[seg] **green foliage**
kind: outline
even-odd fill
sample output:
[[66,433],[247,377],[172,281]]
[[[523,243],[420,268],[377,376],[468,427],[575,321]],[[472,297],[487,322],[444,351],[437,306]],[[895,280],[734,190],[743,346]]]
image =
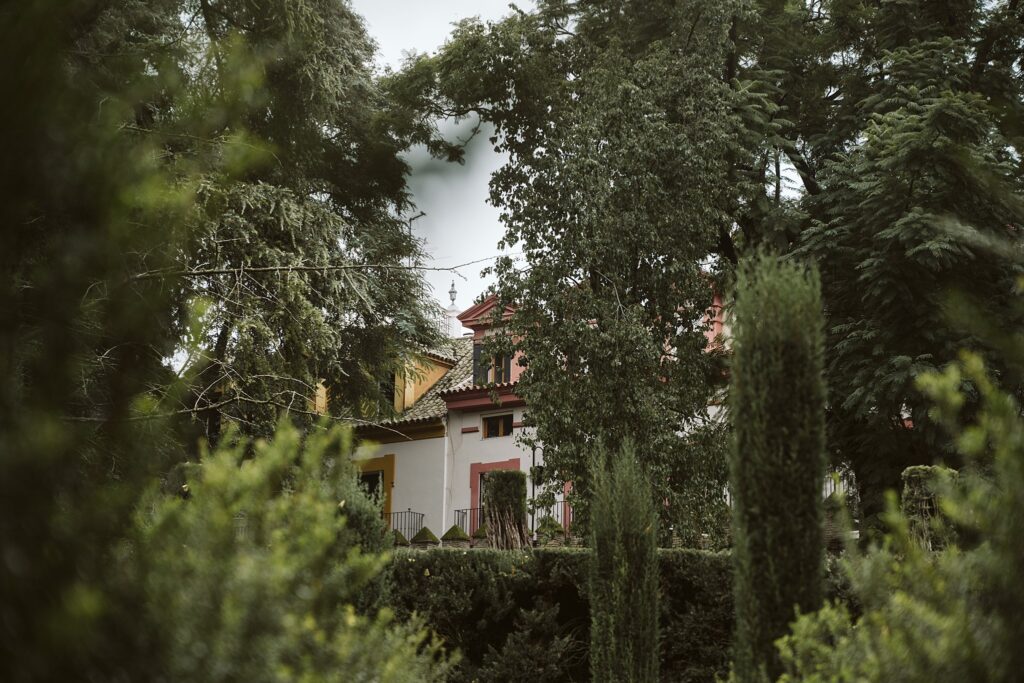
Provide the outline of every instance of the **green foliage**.
[[951,534],[953,530],[948,524],[937,523],[940,512],[938,501],[939,494],[954,485],[958,475],[957,471],[941,466],[914,466],[906,469],[902,474],[904,485],[901,496],[901,509],[907,520],[910,534],[927,550],[939,550],[953,540]]
[[497,470],[486,473],[483,504],[485,521],[495,548],[504,549],[512,549],[522,547],[527,544],[527,490],[525,473],[518,470]]
[[[399,620],[416,613],[451,646],[463,654],[449,681],[590,681],[588,634],[590,619],[587,586],[591,551],[582,549],[540,549],[529,552],[482,550],[458,552],[439,550],[397,553],[386,573],[387,601]],[[663,636],[659,642],[662,681],[710,683],[727,671],[733,626],[731,558],[728,554],[686,550],[659,550],[657,554],[663,597],[659,619]]]
[[[1018,328],[1021,316],[1007,305],[1016,266],[979,246],[995,237],[1018,240],[1024,215],[1021,196],[1024,26],[1017,1],[909,0],[890,2],[568,2],[549,0],[494,24],[463,21],[438,57],[411,63],[405,77],[447,114],[477,114],[496,126],[495,147],[509,154],[509,163],[492,177],[492,199],[505,210],[506,244],[523,250],[523,264],[510,258],[497,263],[502,299],[521,305],[511,330],[527,365],[518,390],[530,403],[536,443],[544,443],[549,493],[572,479],[580,520],[586,521],[586,455],[606,424],[650,448],[666,529],[717,523],[704,514],[723,479],[721,461],[706,464],[708,476],[687,477],[701,456],[674,438],[681,420],[700,423],[713,362],[704,357],[694,321],[709,301],[699,268],[710,260],[727,276],[740,257],[761,246],[811,256],[820,266],[827,317],[827,375],[835,397],[828,424],[835,464],[852,464],[870,527],[903,468],[952,456],[947,437],[927,416],[927,402],[914,385],[915,376],[953,360],[959,347],[985,352],[974,330],[951,325],[941,312],[951,290],[975,291],[990,319]],[[674,363],[663,363],[665,347],[672,348]]]
[[423,544],[438,545],[439,541],[435,534],[427,527],[423,527],[410,541],[413,544]]
[[557,539],[564,538],[566,534],[566,529],[550,515],[547,515],[542,518],[537,526],[536,531],[537,538],[542,544]]
[[732,656],[735,625],[733,594],[734,571],[732,558],[729,553],[686,550],[659,550],[658,557],[660,568],[660,667],[662,680],[682,683],[719,681],[727,674]]
[[1020,194],[1019,128],[1008,121],[1020,118],[1021,79],[1006,72],[1017,59],[1004,52],[1021,43],[1023,26],[1010,8],[1016,3],[928,2],[917,0],[844,11],[832,19],[828,40],[852,47],[856,62],[831,78],[845,103],[826,107],[842,113],[825,133],[832,139],[820,154],[816,182],[821,190],[802,202],[811,221],[799,240],[799,252],[818,261],[828,316],[826,376],[836,400],[831,407],[829,443],[856,471],[869,527],[883,508],[883,491],[900,487],[899,475],[907,466],[956,460],[945,433],[928,417],[928,401],[915,384],[916,378],[955,359],[960,348],[985,349],[976,332],[951,323],[945,312],[950,295],[958,291],[974,293],[985,314],[1011,329],[1021,325],[1020,313],[1010,306],[1017,264],[984,246],[992,239],[1017,239],[1024,215]]
[[[970,466],[961,472],[956,486],[939,483],[939,505],[952,524],[978,540],[969,547],[951,547],[934,554],[923,549],[912,531],[912,522],[899,512],[891,496],[886,520],[891,531],[884,547],[854,559],[848,567],[854,589],[863,606],[863,614],[854,617],[842,605],[831,605],[798,619],[791,634],[778,642],[788,671],[781,681],[1017,681],[1024,666],[1024,654],[1019,646],[1024,633],[1020,616],[1024,607],[1024,593],[1019,578],[1024,570],[1019,542],[1024,529],[1024,424],[1017,399],[997,387],[979,355],[964,353],[959,362],[922,377],[917,386],[937,403],[932,416],[950,429],[960,454]],[[975,391],[981,408],[974,416],[964,414]]]
[[442,541],[469,541],[470,537],[462,528],[457,525],[453,525],[441,538]]
[[781,666],[773,642],[786,632],[797,611],[817,609],[821,604],[824,551],[822,532],[822,486],[825,475],[825,386],[822,376],[823,328],[818,273],[764,254],[742,265],[739,276],[735,318],[730,405],[736,438],[729,463],[734,519],[736,578],[735,594],[737,625],[734,672],[743,683],[777,678]]
[[[337,431],[313,434],[303,442],[296,430],[282,423],[272,443],[257,443],[252,458],[246,458],[247,443],[220,447],[188,476],[189,499],[159,495],[140,514],[141,533],[138,551],[144,565],[143,580],[146,614],[154,625],[166,675],[175,680],[325,680],[366,676],[375,680],[406,681],[440,680],[444,667],[435,663],[439,648],[413,623],[396,627],[387,613],[371,617],[357,615],[351,605],[385,564],[388,557],[361,551],[362,531],[348,524],[349,509],[373,504],[361,489],[348,457],[348,436]],[[378,539],[385,533],[378,514]]]
[[[0,113],[11,161],[3,170],[0,302],[0,577],[0,676],[1,680],[144,680],[164,677],[160,635],[139,615],[147,609],[142,583],[159,577],[139,574],[130,555],[133,511],[154,480],[195,453],[196,436],[219,434],[219,415],[237,421],[245,432],[271,434],[281,406],[309,425],[306,400],[317,379],[344,376],[353,395],[366,394],[380,369],[392,366],[428,335],[420,280],[407,266],[419,253],[400,217],[406,202],[400,149],[430,129],[377,89],[370,74],[371,44],[345,2],[130,0],[67,3],[54,0],[27,0],[0,8],[0,49],[6,62],[23,65],[0,72],[0,86],[20,103]],[[356,400],[335,386],[336,413],[350,412]],[[349,533],[373,527],[350,507]]]
[[669,502],[658,514],[685,518],[690,502],[718,497],[726,480],[722,459],[706,468],[707,477],[686,476],[699,464],[695,445],[679,438],[678,432],[705,424],[710,388],[721,376],[706,349],[702,316],[712,301],[712,284],[701,266],[730,222],[725,214],[733,188],[722,180],[739,121],[732,111],[736,98],[720,74],[728,42],[728,18],[737,3],[700,0],[611,3],[570,3],[545,0],[498,23],[464,21],[438,56],[410,64],[407,78],[430,84],[440,108],[455,112],[473,111],[495,126],[494,147],[510,159],[491,179],[491,199],[503,210],[504,244],[522,251],[522,259],[500,258],[496,266],[500,298],[517,306],[506,337],[495,341],[524,352],[517,393],[530,405],[525,443],[543,444],[545,463],[538,480],[551,496],[572,480],[575,515],[584,524],[591,490],[589,458],[597,439],[617,448],[625,437],[647,446],[641,454],[659,498]]
[[[82,380],[74,383],[74,416],[100,420],[112,412],[174,417],[188,447],[202,434],[215,442],[225,418],[248,434],[269,435],[282,409],[306,427],[316,421],[308,403],[322,380],[328,387],[332,415],[353,417],[367,398],[377,398],[379,377],[401,365],[415,349],[436,339],[428,293],[419,272],[421,252],[404,219],[409,206],[400,151],[431,136],[434,124],[387,95],[372,78],[373,43],[349,4],[326,0],[308,2],[221,0],[215,6],[195,0],[117,0],[86,9],[63,8],[46,22],[58,31],[40,68],[49,68],[59,95],[32,87],[47,113],[39,122],[64,129],[63,143],[36,141],[44,157],[72,145],[83,158],[82,177],[95,179],[95,194],[69,214],[57,209],[85,190],[68,187],[65,201],[41,184],[28,189],[23,210],[50,217],[54,241],[19,238],[11,261],[15,281],[28,277],[60,240],[78,230],[107,229],[82,264],[111,248],[120,258],[103,263],[118,277],[108,284],[99,270],[85,283],[67,282],[67,300],[83,298],[83,325],[96,344]],[[103,325],[102,312],[109,305],[139,312],[134,335],[147,337],[123,359],[104,356],[116,327]],[[141,403],[132,404],[136,391],[114,391],[102,374],[132,364],[152,389]],[[77,176],[49,162],[37,168],[39,179]],[[25,22],[42,21],[46,10],[19,12]],[[101,118],[63,121],[82,112],[102,111]],[[48,8],[48,0],[32,0],[28,8]],[[66,234],[78,210],[83,223]]]
[[372,75],[373,43],[351,5],[333,0],[248,2],[244,0],[220,0],[215,7],[186,0],[179,4],[188,25],[176,27],[173,38],[181,40],[193,71],[185,92],[162,108],[168,128],[176,124],[175,112],[198,91],[238,93],[225,114],[212,120],[179,143],[178,155],[186,159],[212,154],[220,160],[198,179],[187,248],[176,255],[176,268],[165,276],[187,301],[202,301],[201,324],[182,372],[190,408],[204,411],[202,433],[215,441],[225,418],[249,433],[268,434],[282,409],[308,426],[314,418],[307,403],[321,381],[329,388],[329,410],[335,416],[359,416],[365,399],[377,399],[379,378],[399,368],[417,345],[435,340],[428,294],[417,271],[421,252],[402,215],[410,210],[404,177],[408,169],[398,152],[427,135],[428,126],[387,97]]
[[139,136],[128,126],[174,83],[161,69],[161,47],[155,35],[176,21],[171,2],[118,2],[119,13],[135,25],[133,50],[110,55],[104,40],[121,37],[124,31],[96,4],[32,0],[0,8],[0,52],[4,60],[18,60],[24,67],[1,70],[2,92],[16,93],[19,104],[0,113],[2,128],[9,131],[0,205],[0,447],[0,617],[0,679],[12,681],[132,678],[147,665],[144,629],[136,628],[137,593],[115,565],[144,478],[176,457],[174,445],[159,422],[123,422],[123,417],[147,406],[138,394],[167,378],[159,360],[173,352],[171,292],[150,282],[129,283],[128,279],[143,257],[153,268],[168,265],[165,249],[177,247],[190,193],[158,161],[163,155],[161,141]]
[[409,541],[400,530],[394,528],[393,533],[393,545],[396,547],[407,547],[411,544]]
[[592,503],[591,538],[592,555],[588,591],[591,607],[590,663],[592,681],[652,683],[658,679],[659,662],[658,643],[659,638],[658,619],[659,591],[657,554],[657,518],[649,484],[630,444],[622,452],[594,465],[599,469],[593,475],[595,491]]

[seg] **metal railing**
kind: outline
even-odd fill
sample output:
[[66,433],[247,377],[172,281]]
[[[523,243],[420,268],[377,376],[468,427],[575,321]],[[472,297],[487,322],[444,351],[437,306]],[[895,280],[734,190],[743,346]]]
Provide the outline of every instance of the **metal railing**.
[[856,481],[852,471],[847,468],[839,468],[837,469],[831,469],[823,485],[823,497],[827,497],[834,493],[848,494],[856,491]]
[[458,509],[453,511],[454,523],[471,535],[484,523],[484,508],[476,508]]
[[[530,514],[530,528],[531,532],[535,531],[541,520],[549,515],[568,532],[573,521],[573,511],[568,502],[557,502],[548,508],[541,508]],[[457,509],[453,511],[453,522],[471,535],[485,522],[484,508],[475,508]]]
[[387,513],[382,513],[382,516],[388,525],[388,529],[397,530],[408,540],[411,540],[419,531],[423,529],[424,513],[414,512],[410,509],[406,511]]
[[573,520],[573,510],[570,504],[566,501],[554,503],[550,508],[539,508],[532,514],[531,523],[531,528],[535,531],[545,517],[551,517],[564,528],[568,534]]

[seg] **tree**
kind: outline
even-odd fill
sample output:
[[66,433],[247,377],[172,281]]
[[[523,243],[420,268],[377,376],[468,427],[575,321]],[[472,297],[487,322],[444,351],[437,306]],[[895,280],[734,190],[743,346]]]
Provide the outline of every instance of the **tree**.
[[[936,417],[951,430],[967,467],[940,489],[939,506],[953,528],[972,542],[937,553],[927,552],[917,541],[905,516],[900,513],[894,496],[890,496],[886,516],[889,530],[884,547],[854,558],[849,564],[853,590],[862,612],[853,616],[845,605],[831,604],[816,612],[802,616],[794,625],[792,633],[778,642],[787,671],[780,681],[1009,681],[1018,679],[1024,662],[1018,643],[1023,635],[1020,617],[1024,598],[1018,578],[1023,570],[1019,545],[1024,509],[1024,432],[1018,400],[998,388],[980,356],[966,352],[957,363],[919,377],[919,388],[935,402]],[[981,408],[972,419],[962,414],[971,395],[980,395]],[[1019,370],[1022,358],[1019,345],[1012,361]]]
[[[372,76],[373,43],[348,3],[324,0],[312,3],[207,1],[182,5],[194,21],[186,34],[194,46],[192,88],[235,103],[225,105],[229,115],[203,132],[203,140],[182,145],[178,153],[187,157],[205,156],[208,138],[221,161],[199,180],[188,245],[177,260],[179,271],[170,275],[181,288],[181,296],[202,306],[200,338],[181,373],[188,385],[183,406],[204,416],[206,437],[216,439],[224,417],[257,435],[269,432],[281,410],[310,423],[309,400],[321,380],[327,387],[331,414],[359,418],[361,401],[378,397],[380,378],[394,372],[416,347],[436,340],[425,284],[415,268],[421,265],[419,246],[402,217],[410,207],[403,176],[408,170],[398,153],[412,142],[428,139],[431,128],[406,112]],[[235,69],[235,61],[245,59],[246,71]]]
[[[0,552],[6,559],[0,566],[0,677],[8,681],[133,678],[144,658],[145,645],[136,626],[137,594],[108,569],[130,524],[131,511],[148,474],[177,457],[160,421],[129,421],[149,384],[162,378],[156,358],[171,351],[173,301],[167,289],[152,281],[125,288],[125,262],[140,254],[151,254],[154,268],[164,266],[165,240],[173,241],[185,219],[182,194],[162,164],[159,144],[126,131],[140,101],[156,100],[171,85],[163,74],[146,69],[159,43],[154,36],[176,20],[168,3],[119,3],[111,6],[134,25],[131,48],[109,54],[102,70],[88,63],[97,52],[85,37],[109,35],[115,28],[98,4],[38,1],[5,6],[0,12],[3,57],[24,65],[0,74],[2,92],[16,94],[20,105],[3,109],[0,120],[9,135],[10,161],[3,168],[0,309]],[[138,227],[164,225],[162,233]]]
[[734,675],[742,683],[776,679],[782,670],[773,642],[785,633],[797,613],[817,609],[821,605],[824,555],[822,488],[825,472],[825,385],[823,379],[823,328],[820,287],[816,272],[765,254],[744,262],[739,273],[731,371],[730,407],[736,440],[729,461],[733,514],[736,630],[734,649]]
[[[588,490],[580,455],[600,424],[633,425],[640,440],[664,433],[645,413],[697,415],[695,397],[662,401],[655,358],[673,314],[661,301],[697,309],[699,264],[715,261],[727,277],[740,257],[762,246],[820,261],[829,334],[829,378],[835,390],[829,425],[835,463],[854,466],[867,514],[880,512],[883,490],[898,486],[902,466],[952,455],[947,439],[930,422],[911,380],[921,372],[950,360],[959,344],[977,345],[936,318],[941,296],[970,269],[980,268],[993,317],[1007,316],[1008,277],[1014,272],[1004,259],[979,264],[974,241],[997,234],[1019,234],[1021,59],[1024,31],[1021,3],[962,0],[852,3],[837,1],[726,3],[568,3],[552,1],[493,25],[465,22],[439,56],[410,64],[406,81],[432,89],[436,113],[477,116],[496,124],[495,147],[510,154],[510,163],[492,179],[492,201],[505,209],[506,245],[524,249],[523,262],[498,262],[502,297],[521,305],[517,342],[529,354],[521,389],[536,407],[537,441],[544,441],[553,459],[543,477],[579,480],[579,493]],[[609,386],[636,385],[637,395],[602,394],[603,379],[580,369],[606,367],[613,357],[624,370]],[[699,385],[695,346],[667,343],[685,360],[673,367],[689,386]],[[547,406],[581,406],[568,421],[548,414]],[[691,474],[664,470],[654,480],[680,483]],[[653,283],[679,282],[667,298]],[[974,227],[973,231],[945,229],[956,222]],[[685,220],[664,220],[673,207]],[[954,197],[971,197],[975,203],[951,204]],[[604,255],[614,248],[622,261]],[[632,343],[654,340],[642,350]]]
[[337,429],[314,433],[304,440],[295,428],[283,422],[270,443],[256,443],[254,457],[246,458],[247,442],[231,439],[188,472],[188,500],[162,494],[140,508],[138,552],[142,563],[146,613],[159,637],[155,650],[163,656],[162,673],[172,680],[340,680],[421,681],[442,680],[445,667],[437,643],[428,638],[418,622],[397,626],[385,615],[358,615],[352,605],[389,560],[385,555],[359,552],[361,548],[380,544],[387,532],[376,505],[362,489],[348,455],[351,451],[350,434]]
[[868,80],[872,93],[860,105],[871,116],[862,131],[863,141],[824,165],[818,179],[823,193],[806,201],[813,217],[797,251],[818,261],[829,320],[827,373],[832,392],[830,443],[857,473],[866,514],[876,514],[883,509],[883,491],[898,487],[900,472],[907,466],[955,458],[945,435],[928,416],[928,403],[915,385],[916,378],[954,359],[959,348],[984,348],[976,333],[951,326],[944,314],[951,292],[969,291],[977,295],[987,313],[1012,327],[1021,323],[1010,307],[1017,265],[984,249],[991,240],[1017,239],[1024,220],[1024,207],[1018,195],[1020,171],[1011,140],[1003,135],[994,109],[972,82],[969,41],[942,35],[928,41],[925,37],[883,53],[878,59],[879,75]]
[[[492,179],[491,196],[507,228],[502,245],[522,250],[522,260],[499,259],[496,268],[500,298],[517,307],[504,340],[523,353],[524,371],[516,391],[529,404],[530,444],[543,444],[544,466],[537,479],[551,492],[572,481],[577,518],[584,523],[590,491],[588,456],[600,439],[614,452],[626,437],[644,446],[640,453],[667,517],[686,518],[688,484],[698,479],[685,471],[699,461],[679,432],[698,429],[708,422],[706,407],[717,372],[713,357],[705,353],[703,316],[713,300],[713,279],[703,266],[716,246],[720,229],[729,224],[726,163],[739,123],[733,112],[735,98],[721,76],[731,3],[584,3],[542,2],[534,13],[518,13],[499,23],[463,22],[439,56],[410,64],[407,76],[434,83],[441,112],[475,113],[496,126],[495,148],[511,159]],[[698,495],[720,498],[724,469],[711,462],[711,481]]]
[[610,458],[606,455],[595,459],[593,510],[589,591],[591,610],[590,664],[593,682],[653,683],[658,680],[659,660],[658,616],[659,612],[659,569],[657,553],[657,517],[649,483],[631,445],[627,445],[618,457]]
[[[211,356],[209,323],[225,305],[209,271],[224,265],[223,282],[251,288],[259,278],[230,274],[266,255],[271,269],[287,264],[302,283],[288,300],[298,315],[314,316],[301,296],[321,296],[308,286],[311,272],[327,293],[343,284],[320,271],[297,271],[297,250],[314,244],[290,219],[323,219],[317,239],[338,251],[326,235],[344,220],[328,195],[331,186],[299,177],[304,164],[328,165],[309,140],[292,144],[282,130],[325,137],[326,108],[308,104],[317,119],[300,132],[294,117],[312,83],[274,70],[287,66],[338,86],[346,65],[310,48],[307,62],[295,63],[297,37],[340,37],[316,26],[351,29],[355,57],[360,53],[358,23],[342,5],[304,14],[295,3],[245,3],[245,23],[266,42],[224,24],[240,18],[241,3],[174,0],[69,3],[33,0],[0,9],[3,56],[23,66],[0,73],[0,87],[20,102],[0,115],[10,138],[3,178],[0,314],[0,609],[0,677],[5,680],[144,679],[154,675],[152,631],[139,621],[140,583],[122,570],[133,509],[152,479],[189,455],[180,445],[186,433],[172,418],[190,421],[198,406],[184,397],[206,378],[194,364],[178,378],[167,361],[180,355]],[[400,358],[399,347],[411,349],[424,325],[398,313],[416,308],[414,271],[408,269],[409,237],[391,217],[382,227],[356,232],[347,257],[329,262],[354,269],[353,282],[368,284],[360,296],[373,302],[373,324],[353,323],[335,353],[367,374]],[[397,146],[426,130],[368,87],[344,100],[352,109],[379,114],[351,119],[377,131],[357,144],[369,187],[354,192],[347,224],[357,225],[356,209],[384,214],[401,188],[373,193],[402,171],[385,163]],[[296,352],[309,328],[289,327],[288,352],[267,360],[272,373],[324,378],[317,361]],[[283,229],[270,235],[267,220],[251,226],[249,199],[266,208],[270,197],[279,199]],[[300,86],[296,99],[271,107],[267,94],[285,88],[270,72]],[[259,335],[232,334],[225,341],[264,354]],[[206,263],[214,240],[227,236],[231,259]],[[238,406],[229,393],[245,387],[227,384],[224,408]],[[361,357],[362,342],[388,348]],[[269,324],[280,319],[279,299],[266,316]],[[238,293],[249,306],[267,300]],[[361,63],[354,73],[368,80],[368,68]],[[248,257],[236,238],[251,239]],[[205,229],[228,222],[227,234]],[[371,319],[367,303],[358,312]],[[391,127],[406,131],[392,139]]]
[[[423,278],[420,248],[403,216],[410,209],[399,152],[415,142],[427,142],[433,151],[457,158],[460,149],[436,141],[433,125],[410,109],[372,70],[373,43],[347,3],[324,0],[312,3],[169,0],[154,4],[125,1],[96,7],[94,21],[82,23],[67,63],[77,76],[126,101],[119,131],[127,142],[156,149],[168,185],[178,193],[183,221],[139,220],[138,231],[163,227],[148,248],[125,252],[123,296],[144,296],[151,287],[164,291],[172,306],[154,318],[172,344],[142,350],[154,367],[173,366],[152,379],[154,403],[145,412],[178,415],[187,441],[200,434],[215,442],[225,418],[253,434],[269,435],[282,411],[310,425],[315,416],[309,405],[321,381],[328,387],[333,416],[360,419],[364,401],[379,398],[379,380],[403,366],[410,353],[437,338]],[[79,412],[96,419],[114,398],[94,391]]]

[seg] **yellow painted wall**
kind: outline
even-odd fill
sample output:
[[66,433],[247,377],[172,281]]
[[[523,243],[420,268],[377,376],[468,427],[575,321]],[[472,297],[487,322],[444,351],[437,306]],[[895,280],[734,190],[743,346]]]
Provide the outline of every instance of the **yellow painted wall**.
[[[452,366],[429,358],[419,358],[407,373],[399,373],[396,377],[393,405],[395,411],[399,414],[413,406]],[[328,396],[326,388],[322,382],[318,385],[312,401],[309,408],[320,414],[326,414]],[[368,402],[363,408],[364,414],[369,415],[374,413],[373,406]]]
[[409,408],[440,379],[444,376],[451,366],[429,358],[419,358],[402,383],[404,388],[403,409]]
[[383,471],[383,513],[390,514],[392,510],[392,491],[394,486],[395,474],[395,454],[387,454],[381,457],[358,459],[354,461],[361,472],[366,472]]

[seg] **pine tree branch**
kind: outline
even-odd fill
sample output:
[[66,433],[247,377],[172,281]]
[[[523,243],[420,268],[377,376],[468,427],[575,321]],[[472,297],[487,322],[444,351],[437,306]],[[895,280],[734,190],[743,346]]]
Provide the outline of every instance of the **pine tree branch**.
[[128,416],[118,419],[93,416],[62,416],[62,420],[69,422],[88,423],[127,422],[137,422],[192,415],[211,410],[216,410],[237,403],[244,403],[252,405],[261,405],[281,408],[291,413],[318,418],[327,418],[332,421],[350,423],[378,428],[399,435],[408,440],[413,440],[409,436],[380,422],[351,417],[338,417],[314,411],[299,409],[274,398],[264,399],[258,399],[240,395],[236,396],[211,404],[196,408],[185,408],[177,410]]
[[240,277],[245,274],[287,272],[325,272],[349,270],[370,270],[374,269],[420,271],[450,272],[466,279],[457,269],[490,261],[499,256],[491,256],[448,267],[389,264],[353,264],[316,266],[312,265],[266,266],[228,268],[152,271],[136,274],[130,277],[131,282],[158,279],[194,278],[221,275],[235,275]]

